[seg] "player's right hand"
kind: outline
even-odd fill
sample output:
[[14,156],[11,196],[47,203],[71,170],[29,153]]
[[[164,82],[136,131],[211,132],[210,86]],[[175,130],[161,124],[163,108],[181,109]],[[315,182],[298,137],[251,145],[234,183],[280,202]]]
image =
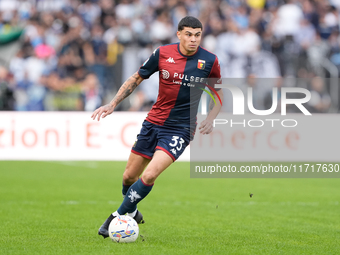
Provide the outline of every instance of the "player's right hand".
[[104,118],[108,115],[112,113],[114,111],[114,107],[110,104],[107,104],[98,108],[92,113],[91,117],[94,121],[95,120],[97,116],[97,119],[99,122],[100,118]]

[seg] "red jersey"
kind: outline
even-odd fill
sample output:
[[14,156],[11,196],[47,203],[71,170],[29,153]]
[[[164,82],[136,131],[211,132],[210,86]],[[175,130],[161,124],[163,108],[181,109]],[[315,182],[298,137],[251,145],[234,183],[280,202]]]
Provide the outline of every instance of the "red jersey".
[[[190,125],[195,125],[198,107],[201,95],[203,91],[199,88],[204,88],[208,78],[214,78],[214,83],[221,78],[219,62],[216,55],[198,46],[196,53],[190,56],[183,55],[179,49],[179,43],[159,46],[140,68],[138,73],[143,79],[147,79],[154,73],[159,71],[159,92],[157,100],[148,114],[146,120],[152,123],[159,125],[179,127],[190,128]],[[212,86],[215,84],[209,84]]]

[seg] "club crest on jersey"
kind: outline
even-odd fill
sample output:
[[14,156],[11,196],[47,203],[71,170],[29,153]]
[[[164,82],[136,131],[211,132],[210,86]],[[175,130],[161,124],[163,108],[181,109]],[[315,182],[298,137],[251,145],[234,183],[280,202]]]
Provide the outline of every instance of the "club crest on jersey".
[[201,60],[199,59],[198,61],[197,68],[202,70],[205,69],[205,62],[206,64],[205,60]]

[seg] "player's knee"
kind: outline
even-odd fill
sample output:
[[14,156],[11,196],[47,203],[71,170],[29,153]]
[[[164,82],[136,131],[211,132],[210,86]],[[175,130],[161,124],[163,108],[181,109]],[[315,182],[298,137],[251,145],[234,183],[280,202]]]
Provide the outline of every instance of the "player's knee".
[[145,173],[147,172],[143,173],[142,178],[143,182],[148,185],[150,185],[154,183],[157,177],[156,175],[151,172],[149,172]]
[[127,171],[125,171],[123,175],[123,183],[127,185],[128,185],[132,184],[138,180],[138,176],[136,176]]

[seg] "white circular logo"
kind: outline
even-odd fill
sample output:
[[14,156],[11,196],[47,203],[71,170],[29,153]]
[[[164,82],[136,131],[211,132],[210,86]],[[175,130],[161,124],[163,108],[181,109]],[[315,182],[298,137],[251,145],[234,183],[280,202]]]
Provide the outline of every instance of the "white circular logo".
[[170,73],[166,70],[162,69],[162,73],[163,79],[168,79],[170,77]]

